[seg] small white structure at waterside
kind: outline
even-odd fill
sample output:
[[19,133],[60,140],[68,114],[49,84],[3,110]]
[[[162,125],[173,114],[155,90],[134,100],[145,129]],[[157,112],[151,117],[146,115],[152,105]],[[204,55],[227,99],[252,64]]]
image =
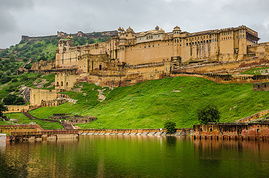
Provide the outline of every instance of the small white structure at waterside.
[[6,134],[4,134],[0,133],[0,148],[3,147],[7,146],[6,145]]

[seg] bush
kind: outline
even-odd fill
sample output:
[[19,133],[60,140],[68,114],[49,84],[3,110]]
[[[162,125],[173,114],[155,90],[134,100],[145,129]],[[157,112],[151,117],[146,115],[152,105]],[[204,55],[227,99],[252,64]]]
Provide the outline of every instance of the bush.
[[176,132],[176,128],[174,127],[176,127],[176,123],[175,122],[167,121],[164,125],[164,127],[167,131],[168,134],[172,134]]
[[0,104],[0,118],[3,118],[3,112],[6,111],[7,111],[7,107],[3,105],[5,104],[1,103]]
[[24,67],[24,68],[29,69],[31,69],[32,65],[30,62],[28,65],[27,63]]
[[3,99],[3,103],[6,105],[24,105],[25,103],[24,99],[21,97],[14,95],[10,94],[5,98]]
[[197,114],[198,116],[198,120],[199,120],[201,124],[206,124],[210,122],[218,122],[220,118],[220,114],[216,106],[212,105],[209,105],[205,107],[199,110],[198,110]]

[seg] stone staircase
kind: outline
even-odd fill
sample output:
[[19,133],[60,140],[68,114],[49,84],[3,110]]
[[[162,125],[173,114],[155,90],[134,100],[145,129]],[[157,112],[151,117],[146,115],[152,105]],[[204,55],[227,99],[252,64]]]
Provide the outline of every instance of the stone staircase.
[[241,120],[237,120],[236,122],[241,123],[246,123],[257,120],[261,119],[262,117],[268,114],[269,114],[269,110],[263,110],[265,111],[261,111],[245,118],[239,119]]

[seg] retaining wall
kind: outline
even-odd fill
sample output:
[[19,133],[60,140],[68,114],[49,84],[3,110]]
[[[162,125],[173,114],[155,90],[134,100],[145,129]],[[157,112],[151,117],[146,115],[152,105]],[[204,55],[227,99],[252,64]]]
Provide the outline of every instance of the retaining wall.
[[[140,135],[157,136],[163,136],[168,135],[170,134],[166,134],[166,129],[88,129],[86,130],[79,130],[79,134],[82,135]],[[177,129],[175,134],[171,134],[173,135],[178,136],[184,136],[191,135],[192,131],[193,130],[188,128],[186,129]]]
[[242,140],[269,140],[269,123],[221,123],[219,124],[198,125],[194,125],[193,129],[193,133],[192,135],[194,139],[221,139],[225,140],[226,139],[231,140],[229,139]]

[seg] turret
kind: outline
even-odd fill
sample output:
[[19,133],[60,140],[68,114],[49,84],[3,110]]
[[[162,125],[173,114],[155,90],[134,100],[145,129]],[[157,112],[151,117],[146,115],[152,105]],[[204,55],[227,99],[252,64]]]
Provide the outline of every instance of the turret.
[[64,39],[60,39],[58,42],[58,52],[61,53],[62,53],[69,49],[72,45],[72,38],[73,37],[69,36],[68,37]]
[[64,39],[60,39],[58,42],[58,49],[56,55],[56,68],[57,68],[63,64],[64,62],[63,54],[64,56],[63,52],[64,53],[69,50],[69,49],[72,45],[72,38],[73,37],[69,36],[68,37]]
[[173,33],[174,34],[180,34],[181,32],[181,31],[180,27],[176,26],[175,28],[174,26]]

